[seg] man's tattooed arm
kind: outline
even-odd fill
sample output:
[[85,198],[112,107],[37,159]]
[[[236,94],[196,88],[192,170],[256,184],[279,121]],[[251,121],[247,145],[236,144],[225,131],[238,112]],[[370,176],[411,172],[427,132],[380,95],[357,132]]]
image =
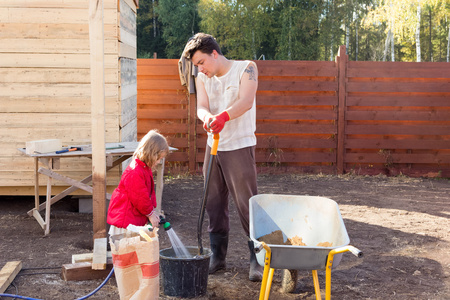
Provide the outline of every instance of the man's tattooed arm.
[[249,74],[249,80],[252,80],[256,81],[256,77],[255,70],[254,66],[251,65],[245,69],[245,72]]

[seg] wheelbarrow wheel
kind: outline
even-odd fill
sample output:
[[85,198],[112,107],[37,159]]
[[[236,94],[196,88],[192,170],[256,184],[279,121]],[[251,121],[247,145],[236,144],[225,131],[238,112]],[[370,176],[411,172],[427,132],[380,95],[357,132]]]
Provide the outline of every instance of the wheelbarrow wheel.
[[291,293],[295,291],[297,283],[298,275],[298,270],[292,270],[284,269],[282,272],[281,291],[281,292],[286,293]]

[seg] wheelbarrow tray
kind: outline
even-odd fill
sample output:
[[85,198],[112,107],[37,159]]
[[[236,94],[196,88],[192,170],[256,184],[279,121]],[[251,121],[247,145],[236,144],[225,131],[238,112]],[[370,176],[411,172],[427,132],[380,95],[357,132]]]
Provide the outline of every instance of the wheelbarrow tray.
[[[264,236],[280,230],[283,235],[283,244],[289,238],[300,237],[307,246],[301,246],[265,243],[271,248],[271,262],[270,267],[276,269],[311,270],[321,270],[325,269],[328,253],[333,249],[348,245],[350,241],[343,220],[336,202],[327,198],[315,196],[307,196],[263,194],[250,197],[249,204],[249,224],[250,236],[256,248],[262,243],[258,240]],[[264,267],[265,249],[256,254],[258,263]],[[342,257],[342,253],[334,255],[333,267],[337,267]],[[331,243],[330,247],[317,246],[317,244],[326,242]]]

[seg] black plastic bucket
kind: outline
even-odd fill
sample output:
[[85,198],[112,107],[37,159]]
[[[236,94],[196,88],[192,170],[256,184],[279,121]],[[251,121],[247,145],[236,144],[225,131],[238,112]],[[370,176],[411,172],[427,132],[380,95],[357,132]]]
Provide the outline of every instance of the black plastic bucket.
[[209,263],[212,253],[210,249],[204,248],[204,254],[200,257],[195,257],[198,253],[198,247],[187,247],[187,249],[190,254],[194,256],[193,258],[177,258],[173,249],[174,248],[169,248],[160,250],[160,265],[161,269],[163,290],[165,295],[186,298],[191,298],[206,295],[209,270]]

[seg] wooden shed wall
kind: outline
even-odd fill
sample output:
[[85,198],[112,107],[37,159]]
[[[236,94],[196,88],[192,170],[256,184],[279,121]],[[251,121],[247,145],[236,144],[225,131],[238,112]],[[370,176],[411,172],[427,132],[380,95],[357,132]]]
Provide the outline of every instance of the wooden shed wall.
[[[0,194],[33,194],[33,159],[21,155],[17,148],[24,147],[26,141],[55,138],[62,140],[63,146],[91,143],[90,53],[89,36],[89,0],[2,0],[0,4],[0,86],[2,92],[0,96],[0,141],[2,145],[0,149]],[[104,0],[105,115],[106,123],[106,142],[136,141],[136,6],[133,0]],[[86,177],[91,171],[91,159],[65,159],[61,161],[61,173],[76,178]],[[117,184],[120,175],[118,170],[111,170],[108,174],[108,185],[113,186]],[[65,187],[55,187],[55,193]],[[39,182],[46,183],[43,177]]]

